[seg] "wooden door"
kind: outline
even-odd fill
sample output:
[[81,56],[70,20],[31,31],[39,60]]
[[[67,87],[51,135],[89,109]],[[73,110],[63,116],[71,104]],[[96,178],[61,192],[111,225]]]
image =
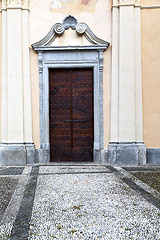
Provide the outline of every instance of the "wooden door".
[[50,95],[49,101],[50,111],[50,153],[51,161],[93,161],[93,142],[94,138],[93,119],[93,71],[91,68],[79,69],[50,69],[49,72],[50,90],[49,88]]

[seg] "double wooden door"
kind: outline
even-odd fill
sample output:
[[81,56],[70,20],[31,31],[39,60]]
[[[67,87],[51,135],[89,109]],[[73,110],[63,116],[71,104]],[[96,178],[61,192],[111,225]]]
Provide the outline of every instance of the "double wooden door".
[[51,161],[93,161],[93,141],[94,137],[93,106],[93,69],[89,68],[83,68],[85,69],[78,68],[80,69],[49,69],[49,92],[50,120],[50,155]]

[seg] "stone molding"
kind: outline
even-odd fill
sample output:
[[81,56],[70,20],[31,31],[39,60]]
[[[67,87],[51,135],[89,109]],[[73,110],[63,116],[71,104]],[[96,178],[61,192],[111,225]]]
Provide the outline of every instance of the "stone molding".
[[136,4],[140,4],[140,0],[119,0],[119,4],[130,4],[131,3]]
[[29,7],[29,0],[2,0],[2,7],[3,9],[8,8],[21,8],[28,9]]
[[141,6],[141,9],[159,9],[160,8],[160,4],[158,7],[158,5],[155,5],[151,6]]
[[141,0],[113,0],[112,5],[112,7],[127,6],[133,5],[136,6],[140,6],[141,2]]
[[53,41],[59,36],[62,36],[64,33],[66,29],[67,31],[70,27],[73,31],[74,29],[78,35],[83,36],[91,43],[95,45],[99,45],[101,44],[106,45],[107,48],[109,45],[109,43],[97,37],[91,30],[86,23],[80,22],[82,23],[78,23],[74,16],[70,15],[64,19],[63,24],[59,23],[54,24],[53,26],[47,35],[41,40],[37,42],[32,45],[33,48],[45,46],[50,46]]

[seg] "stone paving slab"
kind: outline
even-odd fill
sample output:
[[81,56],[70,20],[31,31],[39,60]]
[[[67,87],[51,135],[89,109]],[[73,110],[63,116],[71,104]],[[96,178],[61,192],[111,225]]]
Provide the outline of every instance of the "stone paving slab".
[[[9,179],[11,183],[11,186],[12,192],[8,191],[7,188],[10,187],[6,181],[4,188],[5,194],[0,194],[1,203],[0,207],[3,208],[5,207],[5,211],[3,211],[3,212],[0,219],[0,239],[6,239],[10,238],[11,233],[12,229],[14,223],[21,204],[23,197],[29,178],[30,171],[33,167],[27,166],[24,168],[23,166],[23,170],[21,175],[18,174],[20,174],[19,167],[9,168],[11,171],[7,172],[7,175],[0,175],[0,180]],[[8,197],[10,197],[9,202],[8,200],[7,204],[3,204],[2,201],[7,201]],[[4,174],[6,174],[6,171],[3,171]],[[6,170],[6,167],[2,168]],[[20,239],[16,237],[15,239]],[[10,172],[10,176],[9,173],[9,172]]]
[[0,178],[0,222],[2,219],[2,217],[10,201],[16,187],[18,182],[18,179],[9,178],[7,177],[2,177],[4,178]]
[[47,175],[54,174],[64,174],[64,173],[68,174],[72,174],[77,173],[75,174],[86,173],[104,173],[111,172],[110,170],[105,167],[107,166],[100,166],[102,165],[94,166],[95,165],[88,166],[84,165],[72,166],[63,166],[59,165],[61,166],[49,166],[48,168],[45,166],[41,166],[39,170],[39,174],[49,174]]
[[24,167],[5,167],[1,169],[0,170],[0,175],[21,175],[24,169]]
[[[152,194],[152,189],[145,184],[141,184],[140,180],[133,180],[131,176],[124,169],[117,167],[88,164],[70,165],[59,164],[46,166],[34,166],[29,169],[25,168],[19,182],[23,186],[20,192],[16,194],[16,190],[12,198],[11,209],[12,211],[15,203],[13,200],[15,199],[19,202],[15,216],[6,218],[8,225],[3,225],[1,220],[0,239],[13,239],[18,240],[24,239],[33,240],[66,239],[68,240],[73,239],[77,240],[81,239],[88,240],[102,239],[107,240],[113,239],[115,240],[119,239],[150,240],[160,240],[160,200],[157,195]],[[19,196],[19,200],[15,198]],[[8,226],[7,230],[4,226]],[[9,211],[6,215],[9,216]]]

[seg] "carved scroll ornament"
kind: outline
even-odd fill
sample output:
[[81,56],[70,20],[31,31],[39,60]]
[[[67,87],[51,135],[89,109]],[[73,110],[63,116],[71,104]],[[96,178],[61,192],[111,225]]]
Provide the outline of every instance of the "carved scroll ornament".
[[78,35],[83,36],[91,43],[95,45],[101,45],[99,44],[106,45],[108,48],[109,44],[109,43],[97,37],[91,30],[86,23],[77,23],[77,21],[73,16],[69,15],[64,19],[63,24],[59,23],[54,24],[50,31],[49,32],[43,39],[36,43],[32,45],[33,49],[34,47],[49,46],[50,46],[52,42],[56,39],[57,36],[59,36],[63,35],[64,32],[70,28],[73,30],[75,30]]

